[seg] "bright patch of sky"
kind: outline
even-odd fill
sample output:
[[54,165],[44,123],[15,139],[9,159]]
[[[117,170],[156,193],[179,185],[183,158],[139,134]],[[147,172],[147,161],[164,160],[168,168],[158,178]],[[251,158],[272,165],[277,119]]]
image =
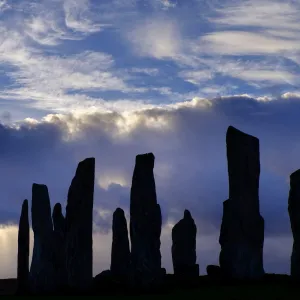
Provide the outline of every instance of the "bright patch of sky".
[[6,118],[12,121],[23,119],[27,117],[40,118],[49,113],[60,113],[93,109],[122,111],[142,108],[148,105],[165,105],[190,100],[196,97],[211,98],[230,95],[247,94],[256,97],[276,97],[288,92],[299,92],[300,58],[300,2],[292,0],[283,1],[273,0],[184,0],[100,0],[0,0],[0,104]]

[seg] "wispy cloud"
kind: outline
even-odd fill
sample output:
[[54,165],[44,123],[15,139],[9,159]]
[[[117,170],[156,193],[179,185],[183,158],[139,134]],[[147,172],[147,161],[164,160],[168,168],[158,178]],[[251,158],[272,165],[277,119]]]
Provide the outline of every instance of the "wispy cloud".
[[102,25],[96,22],[95,21],[95,15],[92,8],[89,0],[83,0],[79,1],[73,0],[65,0],[63,5],[65,14],[65,23],[68,28],[72,30],[81,32],[87,34],[95,33],[100,31]]

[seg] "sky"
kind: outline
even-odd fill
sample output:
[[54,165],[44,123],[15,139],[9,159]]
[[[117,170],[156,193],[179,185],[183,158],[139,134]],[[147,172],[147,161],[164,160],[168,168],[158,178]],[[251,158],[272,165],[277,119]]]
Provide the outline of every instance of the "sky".
[[94,276],[110,266],[112,213],[118,207],[124,208],[128,220],[128,214],[131,180],[136,154],[153,152],[156,158],[154,170],[158,201],[162,207],[163,227],[161,239],[162,265],[172,274],[171,245],[171,227],[182,218],[184,209],[190,210],[198,228],[197,241],[197,257],[201,274],[206,274],[205,265],[218,263],[220,247],[218,242],[222,211],[222,202],[228,198],[228,181],[225,138],[227,127],[231,125],[259,138],[261,165],[260,188],[260,209],[265,221],[264,265],[266,272],[289,273],[292,241],[287,205],[289,188],[289,175],[300,167],[300,75],[300,2],[292,0],[150,0],[0,0],[0,230],[0,278],[16,277],[16,268],[18,223],[22,201],[27,198],[30,204],[32,182],[47,184],[52,206],[59,201],[65,207],[68,189],[79,161],[89,157],[96,157],[94,213]]

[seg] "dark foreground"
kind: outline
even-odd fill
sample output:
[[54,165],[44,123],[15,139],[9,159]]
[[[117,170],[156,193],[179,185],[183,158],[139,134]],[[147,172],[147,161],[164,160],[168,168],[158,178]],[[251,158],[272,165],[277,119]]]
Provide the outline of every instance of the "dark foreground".
[[[176,295],[183,296],[198,296],[204,299],[212,299],[218,297],[225,299],[284,299],[288,298],[292,299],[298,296],[298,292],[299,282],[293,282],[288,275],[270,274],[266,274],[264,279],[259,281],[234,281],[214,279],[208,276],[200,276],[196,279],[192,280],[180,280],[172,275],[167,275],[164,286],[155,291],[132,291],[110,280],[99,282],[94,281],[94,287],[89,291],[82,293],[76,291],[64,290],[54,295],[69,295],[84,296],[88,295],[119,296],[128,296],[133,295],[141,297],[145,297],[161,295],[173,297]],[[0,281],[0,295],[12,295],[16,294],[17,283],[16,279],[4,279]]]

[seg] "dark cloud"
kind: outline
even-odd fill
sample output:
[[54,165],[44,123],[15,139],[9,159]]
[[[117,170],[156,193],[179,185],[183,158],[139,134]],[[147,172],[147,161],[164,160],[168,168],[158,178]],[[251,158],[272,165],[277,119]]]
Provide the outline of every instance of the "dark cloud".
[[[261,174],[260,189],[261,211],[266,223],[265,237],[273,238],[291,235],[287,207],[289,184],[289,174],[300,167],[300,144],[298,140],[300,124],[300,99],[293,97],[266,102],[240,96],[236,97],[216,99],[206,102],[200,101],[194,106],[183,106],[174,110],[156,109],[139,112],[129,118],[116,113],[110,114],[97,113],[80,117],[55,115],[40,123],[25,122],[18,127],[0,126],[0,221],[3,225],[8,222],[18,222],[22,201],[26,198],[31,199],[31,186],[33,182],[48,184],[52,205],[57,201],[65,205],[69,185],[75,173],[77,163],[84,158],[92,156],[96,157],[96,177],[94,214],[95,230],[106,233],[110,231],[113,211],[120,205],[128,214],[131,178],[133,172],[135,157],[138,153],[152,152],[156,155],[155,174],[158,200],[161,205],[164,222],[176,222],[181,218],[185,208],[190,209],[198,227],[199,238],[213,235],[217,240],[222,214],[222,202],[228,198],[228,186],[225,136],[228,125],[232,125],[260,139],[261,159]],[[282,258],[288,264],[289,257]],[[270,257],[268,264],[274,263]],[[279,273],[282,263],[278,268]]]

